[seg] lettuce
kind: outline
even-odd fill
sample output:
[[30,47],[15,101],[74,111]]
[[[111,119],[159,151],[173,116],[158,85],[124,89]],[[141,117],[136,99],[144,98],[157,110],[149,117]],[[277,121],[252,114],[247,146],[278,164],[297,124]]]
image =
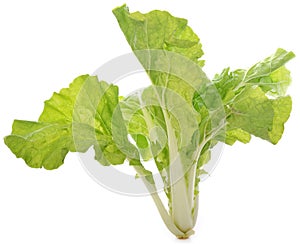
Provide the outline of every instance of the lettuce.
[[[152,85],[121,99],[117,86],[100,80],[95,76],[85,75],[77,77],[69,86],[54,94],[45,104],[44,109],[37,122],[18,120],[14,121],[11,134],[4,138],[5,143],[16,156],[23,159],[31,167],[36,168],[55,169],[62,165],[68,152],[85,152],[93,146],[95,153],[95,159],[105,166],[122,164],[127,161],[136,171],[149,191],[163,220],[170,231],[179,238],[187,238],[194,233],[193,229],[197,218],[200,176],[207,173],[203,168],[210,160],[211,150],[218,142],[232,145],[237,141],[247,143],[255,136],[275,144],[281,139],[284,129],[284,123],[288,120],[292,106],[291,97],[285,94],[291,81],[290,73],[284,65],[296,55],[280,48],[272,55],[254,65],[248,69],[231,70],[227,68],[210,80],[202,70],[204,65],[202,45],[199,38],[187,24],[187,20],[174,17],[167,12],[156,10],[146,14],[138,12],[131,13],[125,5],[112,10],[130,46],[150,78]],[[168,203],[168,210],[158,195],[152,172],[146,168],[151,159],[160,173]],[[134,141],[129,141],[129,134]]]

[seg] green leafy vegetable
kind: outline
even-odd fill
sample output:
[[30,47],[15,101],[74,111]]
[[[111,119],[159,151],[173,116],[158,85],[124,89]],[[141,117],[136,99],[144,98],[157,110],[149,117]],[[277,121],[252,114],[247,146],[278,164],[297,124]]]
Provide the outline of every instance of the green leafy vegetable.
[[92,76],[85,75],[77,78],[71,83],[69,88],[63,89],[58,93],[54,93],[52,97],[45,102],[45,107],[40,117],[38,122],[22,121],[16,120],[13,125],[13,130],[11,135],[5,138],[5,142],[15,155],[24,159],[29,166],[39,168],[54,169],[62,165],[65,157],[68,152],[84,152],[92,146],[95,146],[96,158],[102,165],[118,164],[122,164],[126,158],[125,154],[121,152],[112,137],[112,130],[111,126],[112,114],[118,104],[118,88],[103,81],[99,82],[97,78]]
[[[131,48],[149,76],[152,85],[120,99],[118,87],[101,80],[94,76],[84,75],[77,78],[66,88],[57,93],[45,102],[44,110],[37,122],[14,120],[12,133],[4,139],[6,144],[16,156],[23,159],[30,167],[50,169],[55,169],[62,165],[68,152],[85,152],[93,146],[96,158],[103,166],[118,165],[128,161],[130,166],[134,168],[150,193],[164,222],[170,231],[179,238],[187,238],[193,234],[198,212],[199,183],[202,175],[208,174],[204,167],[210,162],[212,148],[219,143],[233,144],[237,141],[249,143],[252,135],[276,144],[281,138],[292,107],[291,97],[285,94],[291,81],[290,72],[284,65],[296,55],[280,48],[272,55],[249,68],[231,71],[228,67],[210,81],[202,70],[204,64],[202,46],[198,37],[187,24],[187,20],[174,17],[167,12],[156,10],[146,14],[138,12],[131,13],[125,5],[112,10]],[[168,207],[164,205],[158,194],[153,174],[148,168],[149,163],[155,163],[164,186],[165,195],[168,200]]]

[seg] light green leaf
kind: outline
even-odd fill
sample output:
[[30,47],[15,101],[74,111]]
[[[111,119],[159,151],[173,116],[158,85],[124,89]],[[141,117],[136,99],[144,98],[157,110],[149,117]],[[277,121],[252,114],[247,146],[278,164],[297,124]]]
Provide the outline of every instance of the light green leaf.
[[[273,100],[268,98],[260,88],[251,88],[249,87],[240,93],[234,101],[230,109],[228,120],[228,130],[238,130],[238,139],[248,141],[247,134],[241,134],[242,130],[256,136],[269,141],[275,145],[281,137],[283,130],[283,125],[287,120],[291,111],[291,101],[290,97],[281,97]],[[229,142],[232,142],[232,131],[229,135]]]
[[133,50],[140,50],[161,49],[178,53],[192,60],[197,62],[202,55],[203,55],[202,46],[198,37],[187,24],[187,20],[182,18],[177,18],[165,11],[154,10],[146,14],[143,14],[139,12],[130,13],[127,6],[124,5],[113,10],[113,12],[118,21],[121,28],[129,44]]
[[230,68],[226,68],[220,73],[222,74],[216,74],[213,80],[212,81],[216,88],[217,88],[218,92],[222,98],[224,104],[226,104],[233,100],[232,99],[236,97],[236,90],[235,92],[236,87],[240,85],[242,82],[243,78],[245,74],[245,70],[239,69],[232,72],[231,73]]
[[251,135],[247,132],[239,128],[238,129],[234,129],[226,131],[226,138],[225,140],[226,144],[231,145],[233,145],[237,140],[243,143],[247,143],[250,142],[251,138]]
[[197,36],[187,24],[187,20],[181,18],[177,18],[164,11],[155,10],[145,14],[138,12],[130,13],[126,5],[124,5],[113,10],[114,15],[115,15],[122,30],[129,44],[137,57],[149,75],[153,84],[165,87],[172,90],[177,93],[188,102],[192,101],[195,90],[199,88],[200,84],[208,82],[206,75],[202,71],[198,65],[204,63],[199,59],[203,54],[199,37]]
[[79,125],[79,127],[73,135],[76,147],[82,145],[82,136],[79,136],[84,133],[80,128],[82,124],[89,125],[94,131],[94,133],[85,135],[88,139],[90,135],[94,140],[94,147],[96,155],[96,159],[103,165],[117,164],[121,164],[124,162],[127,152],[129,157],[138,157],[131,154],[134,150],[131,145],[127,139],[127,132],[119,106],[118,87],[107,83],[103,81],[99,82],[96,77],[92,77],[87,79],[77,96],[73,114],[73,121],[74,125]]
[[227,120],[229,124],[229,129],[241,129],[247,132],[263,139],[269,139],[268,132],[272,129],[274,113],[271,101],[266,97],[263,91],[259,88],[251,88],[249,87],[242,92],[235,100],[231,108],[231,114]]
[[[13,125],[12,135],[5,137],[5,143],[17,157],[23,158],[29,166],[39,168],[54,169],[62,165],[65,157],[68,152],[84,152],[92,146],[94,146],[97,160],[104,165],[117,164],[123,163],[126,157],[123,151],[128,152],[127,144],[122,142],[127,141],[127,133],[126,128],[123,122],[121,113],[118,107],[118,88],[103,81],[100,83],[96,77],[85,75],[77,78],[71,83],[69,88],[64,88],[58,93],[54,93],[52,97],[45,102],[45,106],[38,122],[22,121],[16,120]],[[113,138],[112,124],[118,123],[120,133]],[[124,146],[122,152],[115,141]]]
[[271,131],[269,131],[269,139],[273,144],[277,144],[278,142],[281,138],[284,131],[284,124],[288,119],[290,115],[292,107],[292,101],[290,96],[284,96],[286,97],[281,97],[274,100],[271,100],[274,112],[273,122],[273,126]]
[[86,80],[89,78],[89,75],[83,75],[74,79],[68,88],[61,89],[59,93],[54,92],[51,98],[44,102],[44,109],[39,118],[39,122],[50,122],[67,123],[71,123],[73,118],[73,112],[76,99],[78,94]]
[[262,61],[252,66],[245,74],[243,81],[247,85],[251,84],[254,85],[258,85],[263,91],[269,95],[276,97],[285,95],[287,89],[291,82],[290,72],[284,66],[288,61],[295,57],[294,52],[288,52],[283,49],[278,48],[274,54],[268,57]]
[[46,123],[15,120],[13,126],[12,135],[5,137],[5,143],[18,158],[23,158],[26,163],[31,167],[36,168],[55,169],[62,165],[65,157],[72,147],[71,126],[54,123]]
[[[229,68],[223,70],[221,74],[214,77],[213,82],[222,98],[225,111],[228,119],[228,123],[225,141],[227,144],[231,145],[238,140],[246,144],[251,138],[250,134],[257,136],[276,144],[281,137],[285,123],[291,110],[291,101],[286,98],[282,98],[286,93],[287,89],[291,82],[290,72],[284,65],[295,56],[292,52],[288,52],[283,49],[278,49],[274,54],[261,61],[254,65],[249,70],[240,69],[230,72]],[[275,100],[271,99],[272,96]]]
[[218,90],[218,91],[222,97],[222,99],[225,104],[229,103],[246,87],[254,87],[259,86],[266,94],[274,97],[283,96],[286,94],[287,89],[291,82],[290,72],[286,68],[284,65],[290,60],[295,57],[294,52],[288,52],[283,49],[278,49],[274,54],[259,62],[254,65],[248,70],[240,69],[230,72],[229,68],[224,69],[221,74],[215,75],[213,82]]
[[287,52],[286,50],[279,48],[274,54],[268,57],[262,61],[254,65],[249,69],[247,71],[243,80],[245,83],[250,82],[259,83],[259,79],[258,81],[257,79],[271,75],[271,73],[283,66],[290,60],[296,56],[293,52]]

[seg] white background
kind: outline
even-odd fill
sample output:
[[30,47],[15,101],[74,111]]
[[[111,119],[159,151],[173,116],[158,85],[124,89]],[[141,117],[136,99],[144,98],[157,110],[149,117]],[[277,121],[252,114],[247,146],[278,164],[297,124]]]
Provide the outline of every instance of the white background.
[[[55,1],[12,0],[0,2],[0,138],[10,133],[13,119],[36,120],[43,108],[43,101],[49,98],[53,92],[65,87],[78,75],[92,72],[103,63],[130,50],[110,10],[120,5],[125,1]],[[55,171],[28,168],[21,159],[16,159],[1,140],[0,145],[0,243],[91,243],[179,243],[165,227],[150,197],[128,197],[110,192],[96,184],[83,170],[76,154],[68,155],[63,166]],[[292,116],[286,125],[285,134],[277,147],[255,138],[247,145],[240,144],[225,148],[222,159],[211,177],[201,184],[199,217],[195,235],[186,242],[207,244],[228,243],[283,243],[300,244],[300,162],[299,158],[300,118],[300,80],[299,57],[288,63],[294,81],[289,90],[294,102]],[[188,18],[191,27],[200,36],[207,60],[205,70],[210,77],[225,67],[245,68],[275,51],[279,47],[292,50],[300,56],[299,19],[298,3],[294,0],[278,1],[249,0],[245,1],[222,0],[192,1],[166,0],[139,1],[127,0],[131,11],[139,10],[145,12],[155,9],[167,10],[176,16]]]

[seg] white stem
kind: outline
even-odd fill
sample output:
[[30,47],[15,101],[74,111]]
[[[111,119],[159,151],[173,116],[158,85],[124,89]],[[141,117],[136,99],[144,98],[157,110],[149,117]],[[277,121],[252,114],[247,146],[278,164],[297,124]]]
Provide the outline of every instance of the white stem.
[[172,218],[175,224],[179,229],[185,233],[193,228],[192,209],[191,203],[189,202],[189,198],[187,190],[186,180],[182,174],[183,171],[177,167],[182,167],[180,159],[179,158],[172,163],[170,173],[171,178],[171,182],[176,182],[171,185],[171,198],[172,214]]
[[141,175],[141,178],[146,187],[151,194],[152,199],[153,199],[156,206],[164,222],[167,227],[175,236],[180,237],[187,237],[193,233],[185,233],[178,229],[177,227],[172,220],[171,216],[168,213],[157,192],[156,189],[155,185],[152,184],[148,182],[146,178],[140,173],[140,171],[139,167],[135,167],[137,166],[134,167],[137,173]]
[[169,154],[170,165],[169,166],[169,171],[171,186],[170,184],[171,192],[171,209],[172,207],[171,215],[174,223],[181,231],[185,233],[193,229],[192,210],[192,204],[189,200],[186,182],[184,175],[185,174],[178,149],[176,136],[174,131],[169,117],[166,111],[163,109],[165,119],[168,136]]

